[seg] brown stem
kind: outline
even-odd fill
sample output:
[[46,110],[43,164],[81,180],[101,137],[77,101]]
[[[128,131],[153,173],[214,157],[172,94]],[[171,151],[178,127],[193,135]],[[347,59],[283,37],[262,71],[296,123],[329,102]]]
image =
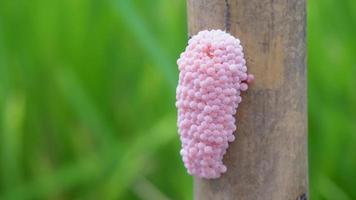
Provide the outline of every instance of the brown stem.
[[194,178],[194,195],[196,200],[222,199],[255,200],[262,199],[266,200],[307,199],[308,189],[307,158],[307,118],[306,85],[305,0],[188,0],[188,13],[189,35],[195,35],[199,30],[212,29],[224,29],[240,39],[243,46],[249,72],[255,75],[255,80],[247,92],[243,94],[243,100],[238,109],[236,139],[230,146],[224,160],[228,170],[220,179],[210,180]]

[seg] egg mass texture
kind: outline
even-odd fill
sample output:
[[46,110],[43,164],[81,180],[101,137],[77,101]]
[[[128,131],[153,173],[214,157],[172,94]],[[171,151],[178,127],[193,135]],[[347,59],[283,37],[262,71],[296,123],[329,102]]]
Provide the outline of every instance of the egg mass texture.
[[178,132],[180,136],[181,144],[182,148],[180,152],[185,166],[190,174],[198,177],[211,179],[220,177],[227,169],[222,161],[228,147],[229,143],[235,140],[234,132],[236,128],[234,116],[239,103],[242,101],[240,94],[248,89],[248,83],[253,80],[253,76],[248,74],[242,47],[239,40],[226,32],[219,30],[213,30],[209,31],[205,30],[200,32],[189,40],[188,45],[185,50],[180,56],[177,62],[179,69],[179,82],[176,91],[176,105],[178,112]]

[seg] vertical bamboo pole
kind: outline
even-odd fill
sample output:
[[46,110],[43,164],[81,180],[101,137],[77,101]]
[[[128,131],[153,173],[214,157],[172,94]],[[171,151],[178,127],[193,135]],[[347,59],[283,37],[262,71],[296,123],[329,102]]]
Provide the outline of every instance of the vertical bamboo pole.
[[306,52],[305,37],[306,19],[305,0],[187,0],[188,12],[189,36],[193,35],[203,29],[219,29],[226,30],[235,36],[239,37],[243,45],[249,71],[257,78],[248,91],[243,96],[243,100],[238,109],[236,140],[230,146],[224,160],[229,170],[220,179],[212,180],[194,179],[194,195],[196,200],[230,200],[234,199],[243,200],[307,200],[308,188],[307,157],[306,67]]

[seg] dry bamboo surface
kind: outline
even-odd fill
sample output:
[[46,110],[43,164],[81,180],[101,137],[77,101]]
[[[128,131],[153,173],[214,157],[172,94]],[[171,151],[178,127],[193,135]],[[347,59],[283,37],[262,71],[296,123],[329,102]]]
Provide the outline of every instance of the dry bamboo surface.
[[255,75],[255,81],[243,96],[243,100],[238,109],[236,139],[230,146],[223,160],[229,169],[221,178],[213,180],[194,179],[194,199],[199,200],[297,200],[307,199],[308,191],[307,152],[307,114],[306,91],[306,17],[305,0],[187,0],[188,13],[189,35],[191,36],[204,29],[221,29],[229,32],[240,39],[244,48],[245,55],[249,72]]

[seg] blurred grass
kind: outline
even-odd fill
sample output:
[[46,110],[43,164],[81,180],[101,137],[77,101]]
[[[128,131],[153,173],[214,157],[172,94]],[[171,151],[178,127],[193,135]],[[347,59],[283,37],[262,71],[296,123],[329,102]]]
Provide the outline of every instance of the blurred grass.
[[309,112],[309,152],[311,199],[356,199],[356,158],[355,154],[356,150],[356,92],[355,88],[356,64],[355,54],[356,50],[356,2],[348,0],[338,1],[329,0],[319,1],[309,1],[308,10],[308,78],[309,84],[308,88]]
[[[192,181],[185,171],[179,157],[179,143],[176,137],[174,98],[177,75],[175,60],[186,45],[186,22],[185,1],[141,0],[31,0],[0,0],[0,199],[192,199]],[[310,0],[308,4],[308,59],[309,147],[311,199],[331,200],[356,199],[356,144],[356,78],[356,63],[355,59],[356,45],[356,2],[349,0]]]

